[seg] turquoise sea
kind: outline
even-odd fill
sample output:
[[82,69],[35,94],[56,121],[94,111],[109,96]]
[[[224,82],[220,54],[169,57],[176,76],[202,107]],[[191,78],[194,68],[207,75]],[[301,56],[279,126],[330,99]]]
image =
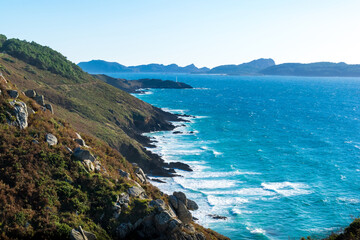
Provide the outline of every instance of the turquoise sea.
[[[155,78],[176,80],[190,84],[195,89],[174,90],[152,89],[141,95],[135,94],[138,98],[168,111],[196,116],[196,118],[188,118],[189,123],[176,123],[181,134],[170,132],[159,132],[147,134],[156,141],[157,148],[151,150],[163,156],[166,161],[181,161],[193,166],[194,172],[177,171],[183,177],[163,178],[167,183],[153,183],[165,192],[182,191],[199,204],[200,209],[193,213],[199,223],[211,228],[233,239],[298,239],[303,236],[323,237],[348,225],[360,213],[360,78],[329,78],[254,76],[193,75],[185,74],[143,74],[125,73],[111,75],[128,79]],[[228,220],[216,220],[206,216],[210,213],[226,216]]]

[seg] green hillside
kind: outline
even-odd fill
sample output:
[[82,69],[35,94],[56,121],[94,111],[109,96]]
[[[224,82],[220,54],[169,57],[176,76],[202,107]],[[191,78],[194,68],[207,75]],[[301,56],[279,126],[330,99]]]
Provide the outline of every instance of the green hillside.
[[151,154],[143,148],[141,144],[147,144],[148,140],[140,135],[143,131],[168,130],[174,128],[167,120],[177,120],[176,116],[162,111],[134,97],[127,93],[109,85],[84,72],[76,65],[69,61],[59,53],[51,49],[32,42],[22,41],[15,39],[10,39],[3,42],[0,52],[0,69],[3,75],[23,91],[32,89],[45,96],[45,100],[53,104],[56,114],[70,123],[76,129],[106,141],[109,145],[117,149],[129,160],[138,163],[146,172],[159,175],[170,176],[174,170],[165,170],[161,167],[165,165],[159,157]]

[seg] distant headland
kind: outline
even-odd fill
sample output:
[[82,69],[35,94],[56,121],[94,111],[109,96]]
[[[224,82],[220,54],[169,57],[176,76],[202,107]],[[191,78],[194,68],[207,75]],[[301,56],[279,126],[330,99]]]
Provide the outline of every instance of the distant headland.
[[339,63],[326,62],[306,63],[308,64],[296,63],[285,63],[276,65],[274,60],[270,58],[263,58],[236,65],[235,64],[218,66],[210,69],[206,67],[200,68],[197,67],[193,64],[183,67],[179,66],[176,64],[165,65],[161,64],[152,64],[133,66],[127,66],[114,62],[109,62],[102,60],[93,60],[86,62],[81,62],[77,64],[85,71],[91,73],[122,73],[126,72],[141,73],[145,72],[150,73],[176,73],[199,74],[214,74],[237,75],[269,75],[292,76],[303,76],[326,77],[360,77],[360,64],[347,64],[343,62]]

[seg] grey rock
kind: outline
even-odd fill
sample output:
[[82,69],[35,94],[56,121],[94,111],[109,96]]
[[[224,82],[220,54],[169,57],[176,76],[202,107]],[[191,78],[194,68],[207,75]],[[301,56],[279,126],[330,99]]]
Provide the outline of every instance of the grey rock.
[[169,201],[172,207],[176,210],[178,207],[178,200],[174,195],[170,195],[169,197]]
[[65,149],[71,154],[74,152],[71,150],[72,149],[66,146]]
[[39,142],[37,140],[33,139],[32,142],[34,144],[39,144]]
[[57,139],[53,134],[49,133],[46,135],[46,142],[51,146],[56,145],[58,141]]
[[51,104],[45,104],[45,108],[49,110],[53,115],[54,113],[53,108]]
[[34,99],[40,106],[44,106],[45,105],[44,96],[42,95],[38,95],[34,97]]
[[28,116],[27,107],[25,103],[21,101],[16,100],[12,101],[9,104],[13,106],[15,111],[16,125],[18,125],[20,129],[25,129],[28,125]]
[[124,177],[129,179],[130,178],[130,174],[120,169],[118,169],[120,176]]
[[25,95],[30,98],[32,98],[36,97],[36,92],[33,90],[27,90],[26,92],[25,90]]
[[73,151],[72,157],[77,160],[83,161],[84,160],[88,160],[86,159],[93,161],[91,162],[95,161],[95,157],[90,153],[90,151],[82,149],[79,147],[77,148],[75,148],[74,153]]
[[137,229],[142,223],[143,219],[141,218],[139,219],[134,223],[133,228],[133,229]]
[[123,223],[119,225],[116,229],[116,233],[117,237],[121,239],[125,239],[126,236],[132,231],[133,227],[131,223],[130,222],[128,223]]
[[187,224],[191,222],[192,220],[192,215],[188,209],[187,209],[185,204],[181,201],[178,201],[178,209],[176,211],[178,218],[185,224]]
[[77,229],[72,229],[70,233],[70,239],[75,240],[95,240],[97,239],[95,235],[93,233],[85,231],[80,227]]
[[168,223],[172,218],[168,212],[164,211],[165,212],[160,212],[159,214],[155,215],[154,219],[155,221],[155,226],[159,232],[163,232],[167,229],[168,225]]
[[118,197],[118,198],[117,202],[122,205],[126,203],[129,203],[130,201],[129,195],[126,193],[121,193]]
[[91,161],[87,159],[82,162],[82,163],[89,172],[94,172],[95,170],[95,168],[92,162],[93,161]]
[[185,205],[186,207],[187,203],[187,198],[185,194],[186,193],[180,192],[174,192],[173,194],[178,200],[183,202]]
[[8,95],[12,98],[18,98],[19,94],[17,90],[7,90]]
[[75,139],[73,140],[81,146],[86,146],[85,141],[82,139]]
[[177,231],[181,228],[182,224],[180,220],[175,218],[171,220],[170,221],[168,224],[168,229],[166,229],[170,232],[174,232]]
[[35,114],[35,112],[31,107],[27,106],[27,110],[29,115],[31,114]]
[[152,207],[153,207],[157,208],[159,211],[163,211],[167,210],[165,202],[161,199],[155,199],[157,200],[153,200],[148,204]]
[[199,207],[198,206],[196,202],[192,200],[188,199],[187,200],[187,205],[186,205],[188,209],[193,211],[194,210],[198,210]]
[[138,177],[142,184],[146,184],[148,182],[146,176],[143,171],[140,167],[137,167],[135,170],[135,175]]
[[143,188],[135,186],[132,187],[128,189],[128,194],[133,197],[143,197],[141,198],[145,197],[145,190]]

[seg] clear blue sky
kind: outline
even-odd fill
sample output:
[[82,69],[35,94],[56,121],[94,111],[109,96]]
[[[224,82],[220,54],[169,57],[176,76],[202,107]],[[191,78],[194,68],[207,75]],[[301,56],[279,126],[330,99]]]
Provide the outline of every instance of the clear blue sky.
[[176,63],[182,66],[193,63],[199,66],[213,66],[232,63],[237,64],[259,58],[273,58],[277,63],[327,61],[354,63],[360,63],[360,0],[156,0],[9,0],[4,0],[0,6],[0,32],[8,36],[37,42],[51,47],[59,51],[76,63],[93,59],[100,59],[118,62],[127,65],[133,65],[149,63]]

